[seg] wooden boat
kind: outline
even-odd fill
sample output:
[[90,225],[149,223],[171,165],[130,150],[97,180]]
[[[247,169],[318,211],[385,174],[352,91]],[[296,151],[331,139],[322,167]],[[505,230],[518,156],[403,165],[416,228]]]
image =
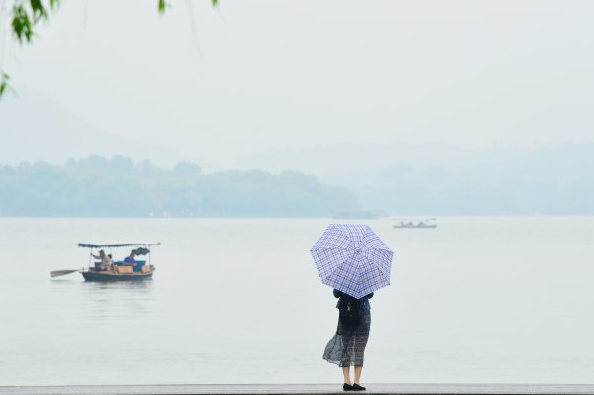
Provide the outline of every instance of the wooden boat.
[[408,229],[430,229],[437,228],[436,218],[429,218],[431,219],[419,220],[407,220],[403,219],[399,221],[399,223],[393,226],[393,228]]
[[[76,272],[80,272],[83,277],[86,281],[104,282],[125,281],[136,281],[151,280],[156,267],[151,263],[151,252],[149,248],[156,245],[160,245],[160,243],[150,242],[140,242],[138,243],[79,243],[78,247],[90,248],[89,261],[88,267],[80,269],[68,270],[59,270],[51,272],[51,277],[56,277]],[[124,248],[126,247],[135,247],[130,253],[134,252],[134,255],[129,254],[129,258],[123,261],[112,261],[113,248]],[[101,261],[93,261],[93,257],[98,260],[99,256],[93,254],[95,249],[100,249]],[[131,257],[147,255],[146,260],[136,260]],[[109,257],[108,261],[103,260],[105,256]],[[109,254],[106,253],[104,249],[109,249]]]
[[123,261],[115,261],[109,268],[99,268],[100,262],[96,262],[93,268],[90,263],[88,269],[80,271],[86,281],[110,282],[117,281],[134,281],[151,280],[156,267],[150,263],[150,247],[161,244],[160,243],[150,242],[143,242],[141,243],[79,243],[78,246],[83,247],[90,248],[92,258],[94,249],[101,248],[109,248],[112,253],[114,248],[133,247],[137,247],[130,252],[138,250],[137,255],[147,255],[148,265],[146,260],[135,261],[135,265],[129,265]]
[[437,228],[436,224],[429,225],[425,224],[398,224],[393,226],[394,228],[407,229],[430,229]]
[[123,274],[107,271],[95,271],[89,270],[80,272],[86,281],[106,282],[121,281],[136,281],[151,280],[155,269],[153,267],[150,272],[142,273],[135,273]]

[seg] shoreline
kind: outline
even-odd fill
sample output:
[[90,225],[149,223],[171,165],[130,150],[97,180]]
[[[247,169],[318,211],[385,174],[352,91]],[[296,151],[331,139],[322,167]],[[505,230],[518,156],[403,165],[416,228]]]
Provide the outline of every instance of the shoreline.
[[[21,395],[150,395],[193,395],[214,394],[245,395],[260,394],[272,395],[289,394],[330,394],[343,393],[340,384],[178,384],[174,385],[80,385],[58,386],[0,386],[0,394]],[[458,394],[521,395],[536,394],[540,395],[551,394],[567,395],[572,394],[587,395],[594,394],[594,384],[494,384],[486,383],[482,384],[418,383],[369,384],[363,383],[368,388],[363,394],[438,394],[451,395]]]

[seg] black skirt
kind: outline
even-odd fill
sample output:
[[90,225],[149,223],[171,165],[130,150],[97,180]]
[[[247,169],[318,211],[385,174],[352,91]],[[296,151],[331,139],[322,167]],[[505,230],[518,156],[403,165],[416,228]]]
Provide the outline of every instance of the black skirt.
[[341,367],[354,366],[363,366],[365,349],[368,339],[370,331],[371,316],[369,311],[365,310],[359,324],[355,325],[344,325],[339,320],[336,333],[327,344],[324,351],[323,358],[328,362],[336,364]]

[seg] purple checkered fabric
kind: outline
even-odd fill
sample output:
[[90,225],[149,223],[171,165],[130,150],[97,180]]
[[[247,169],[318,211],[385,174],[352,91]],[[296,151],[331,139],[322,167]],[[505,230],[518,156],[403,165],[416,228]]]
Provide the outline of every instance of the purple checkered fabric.
[[311,249],[312,254],[320,276],[322,283],[356,298],[360,298],[390,284],[390,272],[393,253],[367,225],[345,224],[331,224]]

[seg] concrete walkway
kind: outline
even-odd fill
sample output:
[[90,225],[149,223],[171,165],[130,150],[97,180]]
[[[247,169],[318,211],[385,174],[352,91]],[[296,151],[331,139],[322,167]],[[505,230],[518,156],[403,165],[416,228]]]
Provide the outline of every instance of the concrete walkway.
[[[343,393],[341,385],[331,384],[290,384],[268,385],[218,385],[116,385],[94,386],[0,386],[0,394],[7,395],[153,395],[228,394],[232,395],[247,394],[330,394]],[[594,384],[457,384],[366,384],[367,390],[363,394],[510,394],[585,394],[594,395]]]

